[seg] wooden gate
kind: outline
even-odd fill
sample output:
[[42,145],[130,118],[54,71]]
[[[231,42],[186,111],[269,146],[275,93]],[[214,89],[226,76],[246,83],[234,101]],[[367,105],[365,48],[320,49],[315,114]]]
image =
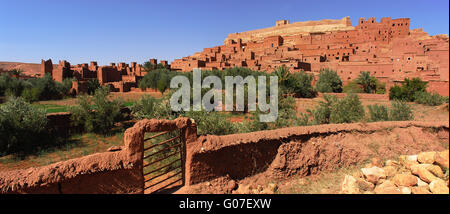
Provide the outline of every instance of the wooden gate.
[[178,129],[173,131],[167,131],[156,134],[154,133],[146,133],[148,134],[154,134],[144,140],[143,174],[144,176],[144,193],[164,193],[173,189],[184,185],[185,179],[184,174],[185,176],[185,142],[182,129]]

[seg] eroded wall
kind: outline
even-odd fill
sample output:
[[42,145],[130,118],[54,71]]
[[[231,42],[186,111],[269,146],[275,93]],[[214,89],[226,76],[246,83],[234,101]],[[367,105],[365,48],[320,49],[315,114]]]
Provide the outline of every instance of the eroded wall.
[[403,122],[381,122],[364,124],[360,123],[348,124],[336,124],[301,127],[293,127],[267,131],[219,136],[201,136],[194,142],[187,144],[186,171],[186,184],[190,185],[211,180],[222,177],[229,177],[234,180],[239,180],[258,173],[265,172],[276,177],[284,177],[292,175],[307,175],[317,173],[323,170],[353,165],[365,160],[371,156],[380,155],[384,157],[400,152],[404,154],[413,154],[427,149],[439,151],[445,149],[444,143],[448,147],[449,126],[448,122],[438,122],[434,123],[426,122],[405,121]]

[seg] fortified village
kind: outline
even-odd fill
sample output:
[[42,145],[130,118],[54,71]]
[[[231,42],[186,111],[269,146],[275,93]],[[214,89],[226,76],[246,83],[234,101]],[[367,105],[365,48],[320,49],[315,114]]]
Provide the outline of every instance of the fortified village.
[[428,82],[429,90],[437,92],[442,95],[448,96],[449,90],[449,35],[442,35],[430,36],[421,29],[410,30],[410,18],[392,19],[388,17],[377,22],[376,18],[360,18],[357,26],[352,26],[349,16],[339,20],[327,20],[290,23],[286,20],[277,21],[274,27],[238,33],[229,34],[223,45],[204,49],[203,51],[190,56],[174,60],[171,64],[171,70],[190,71],[194,68],[211,69],[223,69],[235,66],[270,72],[280,66],[286,66],[293,72],[303,71],[314,74],[316,78],[320,71],[327,68],[337,71],[344,83],[357,78],[360,72],[367,71],[381,81],[386,83],[387,91],[393,85],[402,81],[406,78],[418,77]]
[[[449,40],[448,35],[442,35],[430,36],[421,29],[410,30],[410,18],[392,19],[388,17],[377,22],[376,18],[360,18],[357,26],[352,26],[349,16],[338,20],[329,20],[298,22],[292,23],[286,20],[277,21],[274,27],[238,33],[229,34],[223,45],[204,49],[203,51],[190,56],[175,60],[169,65],[167,61],[162,60],[161,64],[170,69],[186,72],[191,72],[194,68],[222,70],[233,67],[247,67],[253,70],[270,72],[280,66],[287,66],[291,72],[305,71],[312,74],[316,77],[322,69],[336,70],[345,84],[354,79],[363,71],[367,71],[386,84],[387,89],[407,78],[418,77],[428,82],[428,90],[433,91],[445,96],[449,96]],[[85,80],[97,78],[101,85],[110,85],[113,91],[127,92],[136,87],[136,81],[146,73],[141,65],[133,62],[129,65],[125,63],[112,63],[108,66],[99,66],[94,62],[72,66],[67,61],[60,61],[58,65],[53,65],[51,60],[42,60],[41,67],[41,74],[50,73],[57,82],[69,77],[76,77],[73,87],[75,92],[82,92],[86,90]],[[150,63],[157,64],[157,59],[151,59]]]

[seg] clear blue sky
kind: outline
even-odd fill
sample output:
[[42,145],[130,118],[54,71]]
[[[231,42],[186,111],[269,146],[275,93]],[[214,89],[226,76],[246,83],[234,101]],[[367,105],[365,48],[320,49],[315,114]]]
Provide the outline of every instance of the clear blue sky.
[[135,61],[142,63],[150,58],[165,59],[170,61],[201,51],[206,47],[221,45],[229,33],[239,32],[273,26],[276,20],[287,18],[290,22],[326,19],[339,19],[349,15],[355,26],[360,17],[377,17],[378,21],[382,17],[402,18],[407,17],[411,18],[411,28],[421,28],[432,35],[449,33],[449,0],[430,0],[426,1],[410,0],[392,0],[360,1],[352,0],[314,1],[286,0],[274,1],[257,0],[253,1],[239,0],[218,1],[214,0],[188,0],[184,1],[160,0],[129,0],[125,1],[113,0],[0,0],[0,61],[7,61],[40,63],[40,59],[52,59],[54,63],[63,58],[74,64],[98,61],[100,65],[121,61],[128,62]]

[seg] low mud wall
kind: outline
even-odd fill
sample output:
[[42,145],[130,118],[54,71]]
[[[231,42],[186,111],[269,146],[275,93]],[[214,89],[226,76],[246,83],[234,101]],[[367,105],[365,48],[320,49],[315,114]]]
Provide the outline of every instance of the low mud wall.
[[[389,96],[386,92],[386,94],[377,94],[361,93],[357,93],[358,97],[361,99],[379,100],[381,101],[382,100],[387,101],[389,100]],[[318,98],[323,97],[324,94],[329,95],[334,95],[338,97],[338,98],[342,98],[346,96],[348,94],[344,93],[318,93]]]
[[295,127],[241,134],[237,134],[222,136],[201,136],[194,142],[187,145],[186,169],[186,183],[189,185],[211,180],[220,177],[227,177],[237,180],[259,173],[266,172],[268,176],[283,177],[294,175],[305,175],[313,174],[326,169],[333,169],[358,163],[376,155],[387,157],[399,152],[406,154],[420,152],[427,149],[437,151],[445,149],[445,143],[448,147],[449,126],[448,122],[436,123],[407,121],[403,122],[381,122],[364,124],[360,123],[348,124],[336,124],[302,127]]
[[[94,154],[45,166],[26,169],[0,172],[0,193],[6,194],[29,193],[70,194],[100,194],[123,193],[144,193],[143,158],[143,146],[144,136],[146,132],[156,132],[169,131],[181,129],[187,142],[195,141],[197,136],[195,124],[188,118],[179,118],[174,120],[143,120],[138,122],[132,127],[126,130],[124,134],[124,145],[120,147],[111,147],[107,152]],[[64,114],[61,115],[56,118],[62,118]]]
[[64,194],[76,194],[81,193],[86,194],[115,193],[143,193],[143,185],[142,158],[139,154],[140,148],[130,136],[130,132],[126,132],[123,146],[110,148],[108,152],[94,154],[78,158],[60,162],[45,166],[25,169],[0,172],[0,193],[41,193]]

